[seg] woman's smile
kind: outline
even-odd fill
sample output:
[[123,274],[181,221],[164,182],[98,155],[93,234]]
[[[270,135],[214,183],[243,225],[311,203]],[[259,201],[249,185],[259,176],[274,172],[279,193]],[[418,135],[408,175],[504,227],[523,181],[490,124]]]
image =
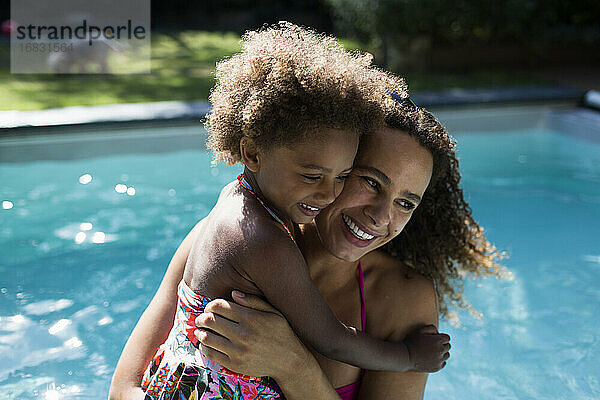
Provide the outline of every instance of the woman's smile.
[[409,220],[415,208],[419,203],[430,181],[433,165],[432,155],[412,137],[404,132],[391,129],[382,129],[364,138],[354,163],[354,168],[341,194],[332,205],[322,212],[315,221],[323,243],[330,252],[340,258],[348,261],[360,259],[365,253],[387,243],[400,233]]
[[378,237],[383,236],[380,234],[378,234],[368,229],[351,217],[343,213],[341,218],[342,222],[342,231],[348,240],[353,244],[359,247],[365,247],[369,245],[374,240]]

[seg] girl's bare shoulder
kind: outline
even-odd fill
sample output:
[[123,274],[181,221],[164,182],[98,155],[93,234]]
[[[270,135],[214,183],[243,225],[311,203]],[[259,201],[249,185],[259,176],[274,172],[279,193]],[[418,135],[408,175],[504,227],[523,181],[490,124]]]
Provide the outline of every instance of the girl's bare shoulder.
[[238,182],[224,186],[216,204],[210,212],[195,228],[194,242],[187,260],[184,278],[194,290],[210,297],[224,297],[223,293],[229,293],[231,288],[236,287],[249,293],[260,294],[256,289],[256,277],[283,263],[290,263],[302,264],[303,259],[299,250],[288,236],[272,219],[263,207],[254,199],[244,194],[240,189]]
[[237,180],[224,187],[215,206],[209,215],[209,222],[215,235],[222,243],[226,243],[228,248],[236,253],[251,256],[256,253],[267,255],[275,253],[288,253],[292,250],[299,251],[282,227],[278,224],[258,201],[244,192]]

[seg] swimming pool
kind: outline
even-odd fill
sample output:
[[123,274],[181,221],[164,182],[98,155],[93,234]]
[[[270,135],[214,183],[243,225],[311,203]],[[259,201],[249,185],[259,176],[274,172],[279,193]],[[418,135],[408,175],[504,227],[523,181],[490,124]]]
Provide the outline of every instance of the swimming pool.
[[[209,211],[223,185],[235,178],[240,169],[224,165],[210,168],[210,155],[202,151],[204,136],[198,125],[166,128],[26,136],[0,139],[0,399],[75,399],[106,398],[111,375],[121,350],[138,317],[151,298],[176,247],[195,222]],[[452,357],[446,369],[429,377],[426,399],[514,398],[591,399],[600,396],[600,365],[595,357],[600,351],[600,197],[600,140],[593,141],[589,129],[572,130],[570,126],[600,128],[594,119],[586,119],[571,110],[552,111],[542,106],[437,113],[458,139],[464,188],[477,217],[494,243],[511,254],[506,262],[515,279],[466,282],[466,295],[484,317],[478,320],[461,313],[461,327],[442,322],[442,330],[452,334]]]

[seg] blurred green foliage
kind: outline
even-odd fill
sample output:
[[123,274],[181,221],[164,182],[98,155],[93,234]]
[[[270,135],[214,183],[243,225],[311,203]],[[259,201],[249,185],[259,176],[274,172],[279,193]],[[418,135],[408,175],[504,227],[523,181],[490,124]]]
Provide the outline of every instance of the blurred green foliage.
[[394,51],[400,51],[405,56],[415,53],[423,54],[427,50],[451,46],[482,48],[486,46],[509,46],[535,49],[539,52],[572,45],[596,47],[600,44],[600,1],[578,0],[564,1],[550,0],[332,0],[324,0],[330,5],[338,33],[359,39],[367,43],[379,53],[379,61],[386,66],[393,65]]
[[600,43],[600,2],[585,0],[560,1],[555,0],[350,0],[324,0],[330,5],[335,16],[334,21],[342,32],[356,36],[361,39],[372,39],[378,36],[427,35],[439,45],[461,42],[500,42],[517,41],[521,42],[544,41],[584,41],[590,43]]
[[[214,83],[214,70],[216,62],[240,50],[240,37],[235,33],[184,31],[171,33],[152,33],[152,73],[139,75],[96,75],[10,74],[9,69],[9,43],[0,44],[0,110],[33,110],[80,105],[93,105],[176,100],[206,100]],[[454,73],[440,72],[423,73],[409,72],[403,74],[411,86],[411,90],[436,89],[451,87],[472,87],[525,85],[544,83],[524,71],[476,70],[468,73],[463,71]],[[363,45],[357,40],[339,39],[346,50],[364,49]]]
[[73,74],[69,75],[39,74],[11,74],[9,68],[9,48],[7,43],[0,46],[0,65],[4,66],[0,71],[0,110],[30,110],[79,105],[91,105],[172,100],[191,100],[206,99],[214,82],[213,72],[217,61],[240,50],[240,37],[234,33],[223,33],[185,31],[169,34],[152,33],[151,74],[119,75]]

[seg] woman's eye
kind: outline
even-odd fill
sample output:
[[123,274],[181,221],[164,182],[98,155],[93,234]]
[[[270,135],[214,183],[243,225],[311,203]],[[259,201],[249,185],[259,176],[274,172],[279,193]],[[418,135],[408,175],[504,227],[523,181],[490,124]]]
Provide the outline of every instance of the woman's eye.
[[380,186],[378,182],[368,177],[364,176],[362,178],[364,179],[367,184],[373,188],[373,189],[378,190]]
[[346,175],[341,175],[336,177],[336,179],[342,181],[346,180],[349,176],[349,174],[344,174]]
[[415,209],[416,207],[417,206],[413,203],[409,201],[405,200],[399,200],[401,201],[397,201],[397,203],[400,207],[406,211],[411,211]]

